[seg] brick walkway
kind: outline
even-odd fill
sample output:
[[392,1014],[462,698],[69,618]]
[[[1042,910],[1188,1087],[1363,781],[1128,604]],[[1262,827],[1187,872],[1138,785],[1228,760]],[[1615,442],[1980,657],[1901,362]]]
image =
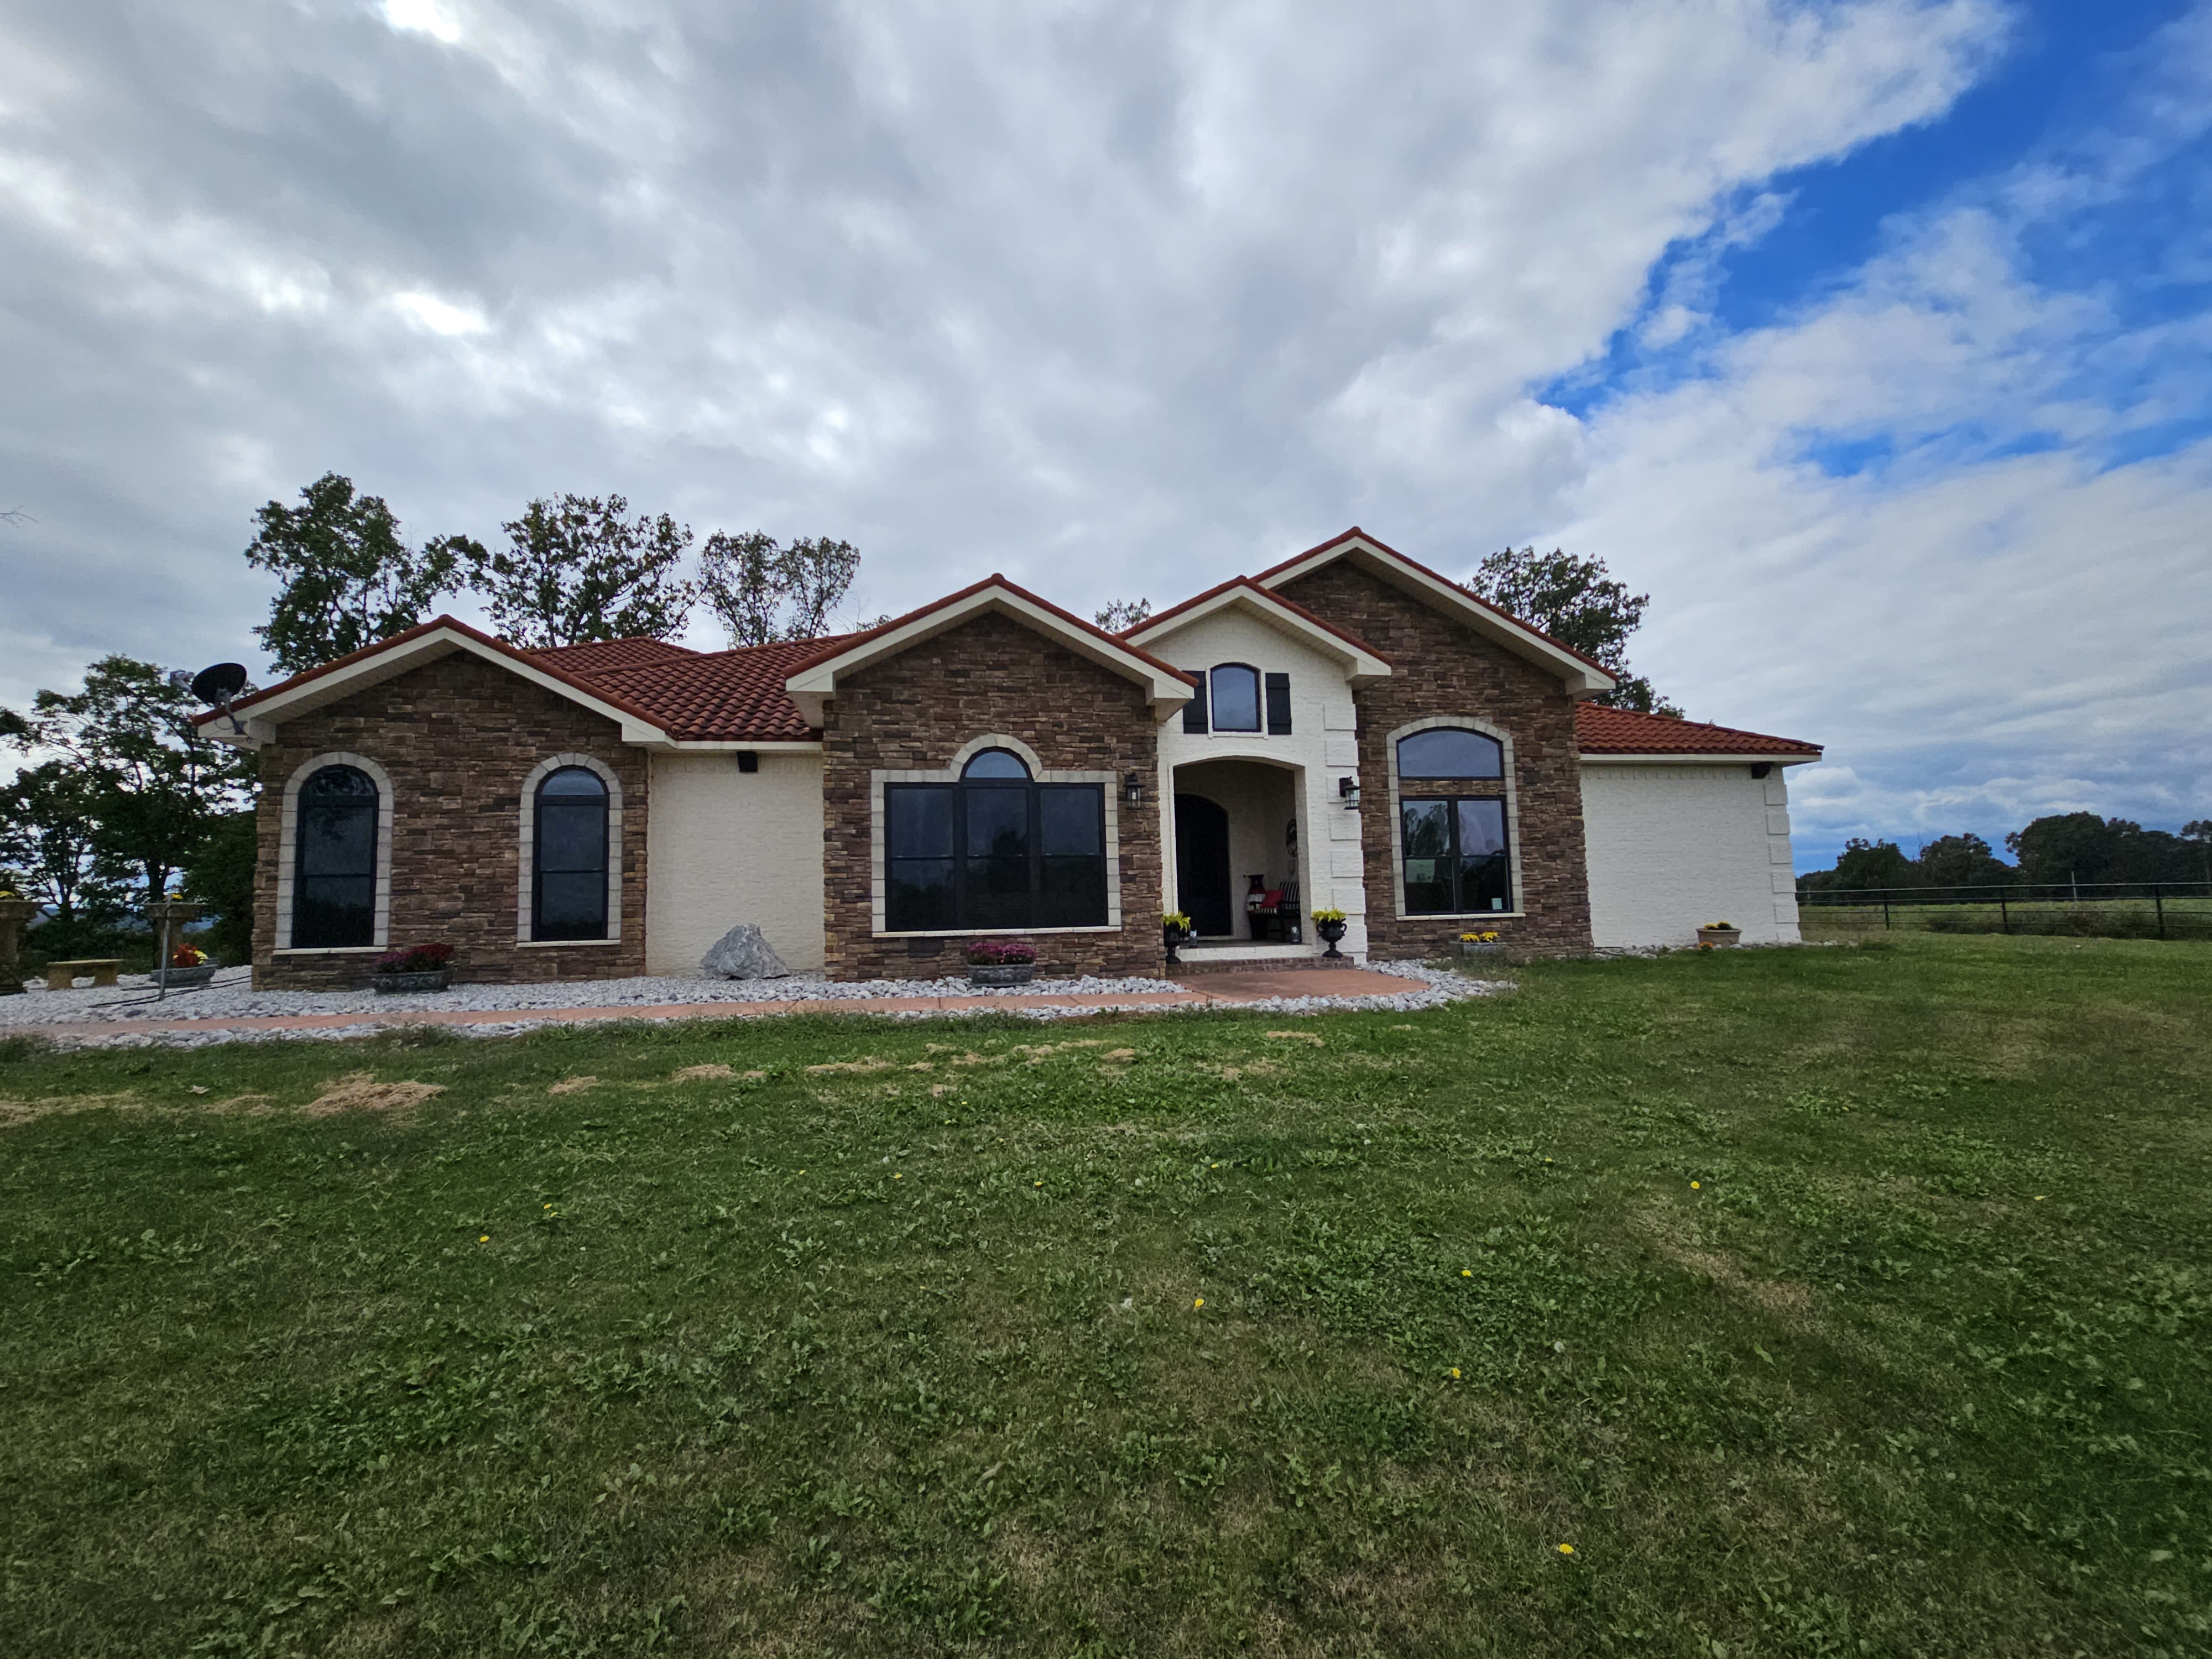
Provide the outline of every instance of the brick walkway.
[[391,1012],[64,1022],[10,1028],[11,1031],[76,1039],[138,1034],[309,1031],[368,1026],[532,1024],[625,1019],[647,1020],[754,1018],[802,1013],[888,1014],[1003,1012],[1064,1007],[1123,1011],[1198,1006],[1226,1007],[1285,997],[1367,998],[1403,995],[1421,988],[1418,982],[1362,969],[1206,973],[1176,991],[1103,995],[994,995],[882,998],[826,998],[802,1000],[697,1003],[454,1011],[410,1009],[398,998]]

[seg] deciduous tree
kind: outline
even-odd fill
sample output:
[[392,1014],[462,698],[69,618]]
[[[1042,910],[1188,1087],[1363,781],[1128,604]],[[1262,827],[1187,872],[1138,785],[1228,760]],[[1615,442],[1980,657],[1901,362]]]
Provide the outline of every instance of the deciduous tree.
[[1098,626],[1109,632],[1118,634],[1136,627],[1149,619],[1152,614],[1152,605],[1148,599],[1139,598],[1133,600],[1118,600],[1108,603],[1096,613],[1095,619]]
[[106,908],[113,894],[96,870],[97,793],[83,769],[57,759],[26,768],[0,790],[0,862],[9,867],[21,895],[52,908],[58,921],[74,922],[84,908]]
[[254,629],[278,668],[292,674],[398,634],[425,620],[437,595],[452,588],[459,559],[453,538],[441,538],[416,550],[405,544],[398,521],[382,497],[357,494],[350,480],[332,471],[302,489],[296,508],[271,500],[255,515],[261,530],[245,552],[250,564],[277,573],[283,583],[271,605],[270,622]]
[[630,637],[668,637],[683,630],[695,597],[693,586],[678,574],[693,534],[665,514],[629,516],[629,503],[623,496],[589,497],[572,495],[531,501],[518,519],[502,524],[509,546],[495,552],[463,537],[447,544],[461,559],[470,580],[502,637],[528,648]]
[[1620,682],[1614,690],[1595,700],[1617,707],[1680,718],[1682,711],[1659,696],[1646,678],[1630,672],[1626,661],[1626,642],[1640,625],[1650,596],[1632,594],[1625,584],[1611,578],[1602,559],[1579,559],[1558,549],[1545,556],[1530,545],[1516,550],[1510,547],[1486,556],[1467,585],[1473,592],[1602,665]]
[[799,538],[787,546],[760,531],[733,535],[717,531],[703,544],[698,586],[700,596],[723,623],[733,647],[817,637],[828,630],[830,613],[852,586],[860,563],[860,554],[850,543],[825,538]]

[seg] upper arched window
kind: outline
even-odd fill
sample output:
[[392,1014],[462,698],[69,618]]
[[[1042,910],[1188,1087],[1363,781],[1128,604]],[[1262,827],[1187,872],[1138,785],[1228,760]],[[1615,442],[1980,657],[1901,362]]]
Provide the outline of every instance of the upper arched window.
[[1212,730],[1218,732],[1259,732],[1261,728],[1261,676],[1256,669],[1239,663],[1215,666],[1211,672],[1211,718]]
[[367,946],[374,943],[379,800],[378,785],[362,771],[346,764],[319,768],[301,787],[297,799],[296,852],[290,943],[294,948],[341,948]]
[[1434,728],[1407,736],[1398,743],[1398,773],[1402,779],[1498,779],[1504,776],[1502,745],[1494,738],[1478,732],[1453,728]]
[[986,749],[975,755],[966,764],[962,772],[963,781],[1028,781],[1031,775],[1028,767],[1018,756],[1006,749]]
[[591,769],[571,765],[551,772],[538,784],[534,806],[532,939],[541,941],[602,939],[607,938],[610,851],[608,794],[605,782]]

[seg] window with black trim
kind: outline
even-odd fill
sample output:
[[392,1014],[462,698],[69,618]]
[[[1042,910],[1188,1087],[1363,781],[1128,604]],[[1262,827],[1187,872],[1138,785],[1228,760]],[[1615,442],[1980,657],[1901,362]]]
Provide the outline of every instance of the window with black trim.
[[1037,782],[1020,757],[1005,750],[985,750],[969,760],[958,782],[884,785],[885,927],[887,932],[1105,926],[1108,921],[1103,786]]
[[1504,778],[1503,745],[1486,733],[1441,726],[1410,734],[1397,744],[1404,915],[1461,915],[1510,910],[1513,908],[1505,802],[1501,793],[1460,792],[1449,787],[1455,782],[1486,783]]
[[380,799],[377,784],[364,773],[351,766],[334,765],[319,768],[302,786],[296,800],[295,880],[290,945],[295,948],[350,948],[374,945]]
[[1211,672],[1211,728],[1217,732],[1259,732],[1261,729],[1261,682],[1259,672],[1248,665],[1231,664],[1216,666]]
[[609,801],[605,782],[591,769],[571,765],[552,771],[538,785],[534,809],[532,918],[533,941],[557,942],[604,939],[608,937]]

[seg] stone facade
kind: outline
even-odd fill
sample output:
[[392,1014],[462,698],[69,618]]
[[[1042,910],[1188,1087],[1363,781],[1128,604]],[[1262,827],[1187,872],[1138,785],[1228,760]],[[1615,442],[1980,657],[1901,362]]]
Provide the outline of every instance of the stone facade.
[[1029,936],[1039,952],[1039,975],[1159,974],[1165,967],[1159,922],[1162,867],[1156,788],[1158,727],[1139,686],[1001,616],[984,614],[841,679],[825,718],[823,765],[824,895],[827,971],[836,979],[927,976],[962,972],[958,936],[946,936],[938,955],[917,957],[907,939],[875,937],[872,787],[874,772],[945,770],[961,747],[983,734],[1005,733],[1029,744],[1048,771],[1136,772],[1146,783],[1146,805],[1118,813],[1119,871],[1124,922],[1115,931],[1042,932]]
[[[1591,938],[1579,762],[1572,702],[1557,676],[1509,653],[1439,611],[1342,559],[1282,586],[1282,595],[1358,637],[1395,665],[1392,676],[1353,692],[1357,713],[1369,951],[1376,959],[1415,959],[1447,954],[1462,929],[1493,926],[1515,949],[1540,955],[1588,951]],[[1399,915],[1389,813],[1389,734],[1425,717],[1473,716],[1512,737],[1517,813],[1520,915],[1482,923]]]
[[[262,749],[254,957],[256,985],[273,988],[325,988],[364,983],[372,956],[365,952],[276,951],[283,815],[287,783],[303,763],[319,754],[350,752],[376,762],[392,781],[388,941],[394,948],[441,939],[454,945],[457,980],[521,981],[637,975],[645,971],[647,787],[647,751],[622,743],[616,723],[479,659],[455,653],[283,724],[274,743]],[[518,942],[521,789],[531,771],[550,755],[585,753],[612,770],[622,788],[620,939],[613,941],[526,945]]]

